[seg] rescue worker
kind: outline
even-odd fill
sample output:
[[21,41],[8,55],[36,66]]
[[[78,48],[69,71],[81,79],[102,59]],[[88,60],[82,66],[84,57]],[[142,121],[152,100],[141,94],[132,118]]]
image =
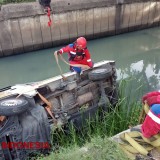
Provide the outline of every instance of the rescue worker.
[[141,127],[141,130],[144,137],[149,138],[159,133],[160,133],[160,92],[156,91],[148,93],[147,94],[143,96],[142,101],[144,103],[146,103],[150,106],[149,111],[146,116],[144,121]]
[[70,44],[65,47],[62,48],[54,53],[55,57],[59,56],[57,55],[59,54],[68,53],[68,55],[70,66],[70,70],[73,71],[74,71],[80,74],[83,69],[85,69],[92,68],[93,66],[93,62],[92,62],[89,50],[87,48],[87,42],[85,38],[83,37],[79,37],[74,43]]

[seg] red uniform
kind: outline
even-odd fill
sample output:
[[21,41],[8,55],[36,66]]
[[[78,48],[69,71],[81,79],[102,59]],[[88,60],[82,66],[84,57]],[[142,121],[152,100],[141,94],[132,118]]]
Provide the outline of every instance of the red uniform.
[[60,54],[67,53],[68,53],[69,60],[70,64],[79,64],[88,65],[89,67],[93,67],[93,63],[90,56],[89,50],[87,48],[79,50],[76,48],[74,44],[71,44],[67,45],[67,46],[60,49],[59,52]]
[[160,101],[159,96],[160,98],[160,92],[156,92],[158,91],[154,92],[151,92],[142,97],[143,104],[145,100],[146,102],[147,100],[148,105],[150,105],[150,109],[146,116],[141,128],[143,136],[147,138],[149,138],[154,135],[158,134],[160,131]]

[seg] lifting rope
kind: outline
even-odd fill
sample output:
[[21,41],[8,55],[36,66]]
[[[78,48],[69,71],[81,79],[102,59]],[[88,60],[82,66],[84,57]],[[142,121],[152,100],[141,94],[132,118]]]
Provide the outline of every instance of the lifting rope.
[[79,67],[89,69],[90,67],[86,65],[80,64],[70,64],[67,62],[66,61],[60,53],[60,57],[63,62],[70,66],[77,67]]
[[60,55],[60,59],[65,63],[70,66],[75,67],[79,67],[89,69],[90,67],[86,65],[78,64],[70,64],[67,62],[66,61],[61,54],[56,54],[55,57],[57,65],[60,71],[60,73],[63,79],[66,80],[66,78],[63,74],[63,72],[59,63],[58,56],[59,55]]

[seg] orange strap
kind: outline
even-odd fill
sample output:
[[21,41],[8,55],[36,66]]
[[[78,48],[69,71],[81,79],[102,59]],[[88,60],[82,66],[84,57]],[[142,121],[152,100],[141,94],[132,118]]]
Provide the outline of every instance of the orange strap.
[[52,118],[55,124],[56,122],[57,124],[57,121],[54,116],[52,112],[51,111],[51,103],[44,97],[38,92],[37,92],[41,100],[46,104],[48,105],[45,107],[45,108],[48,113]]

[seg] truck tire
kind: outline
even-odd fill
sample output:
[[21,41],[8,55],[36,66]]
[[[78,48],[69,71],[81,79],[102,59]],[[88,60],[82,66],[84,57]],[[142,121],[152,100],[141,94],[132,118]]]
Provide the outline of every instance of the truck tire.
[[11,116],[19,114],[27,110],[28,108],[28,101],[27,101],[23,99],[9,98],[11,99],[5,99],[0,101],[0,115],[5,116]]
[[110,68],[105,69],[99,68],[101,69],[96,69],[88,73],[89,79],[93,81],[96,81],[105,79],[111,76],[112,74],[112,69]]

